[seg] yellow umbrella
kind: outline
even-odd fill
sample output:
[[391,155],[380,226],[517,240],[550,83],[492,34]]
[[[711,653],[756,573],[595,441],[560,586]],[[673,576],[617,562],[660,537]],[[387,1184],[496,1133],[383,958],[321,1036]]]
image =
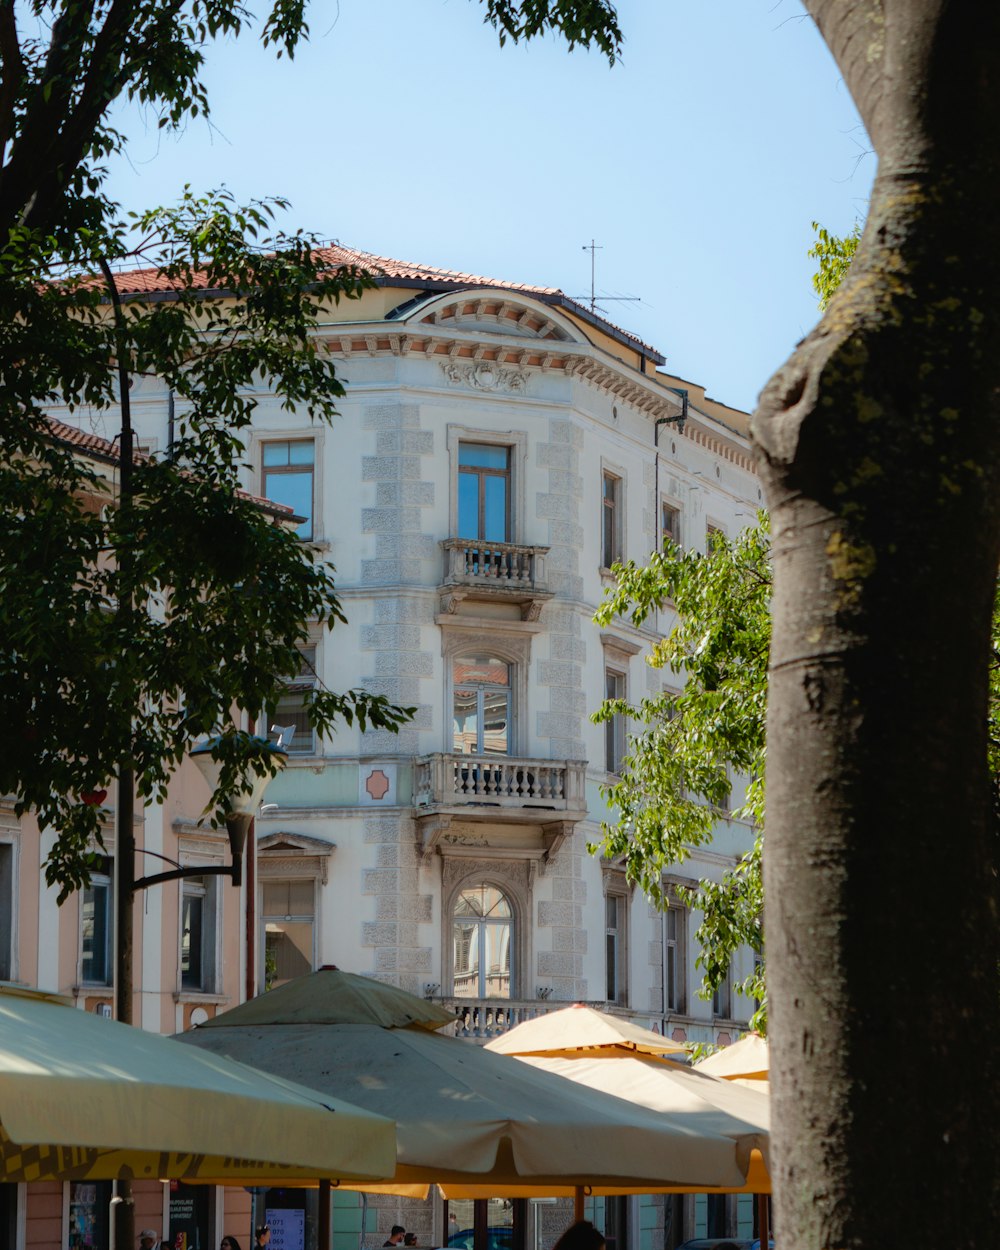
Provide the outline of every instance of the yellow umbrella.
[[80,1011],[58,995],[0,985],[0,1180],[9,1181],[134,1178],[253,1180],[306,1168],[311,1175],[358,1180],[391,1176],[395,1165],[395,1132],[392,1120],[240,1065],[183,1047],[174,1041]]
[[[663,1054],[665,1047],[684,1050],[653,1032],[628,1026],[642,1036],[631,1045],[624,1038],[624,1023],[608,1015],[606,1025],[598,1018],[604,1014],[575,1005],[518,1026],[488,1044],[487,1049],[517,1057],[522,1062],[652,1109],[672,1119],[682,1115],[698,1123],[705,1131],[728,1136],[734,1142],[743,1175],[737,1185],[715,1183],[706,1173],[698,1183],[667,1183],[645,1187],[589,1186],[590,1192],[604,1195],[641,1192],[771,1192],[767,1160],[769,1137],[769,1101],[767,1097],[695,1071]],[[575,1192],[578,1210],[583,1209],[581,1188],[555,1190],[523,1187],[517,1191],[505,1190],[503,1196],[558,1196]],[[483,1197],[486,1192],[448,1185],[444,1187],[447,1197]],[[623,1038],[616,1041],[613,1033],[621,1031]]]
[[562,1055],[568,1052],[592,1051],[596,1053],[606,1053],[610,1050],[616,1053],[659,1055],[686,1055],[687,1047],[630,1021],[578,1003],[526,1020],[488,1045],[496,1053],[519,1055]]
[[748,1082],[762,1087],[766,1090],[769,1079],[769,1051],[766,1039],[755,1033],[748,1033],[736,1042],[703,1059],[696,1065],[699,1070],[720,1078],[732,1081]]

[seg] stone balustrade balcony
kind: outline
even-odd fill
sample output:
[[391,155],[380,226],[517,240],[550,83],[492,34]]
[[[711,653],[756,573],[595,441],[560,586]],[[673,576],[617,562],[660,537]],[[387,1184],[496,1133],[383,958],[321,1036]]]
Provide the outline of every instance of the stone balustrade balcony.
[[469,539],[451,538],[440,543],[444,553],[444,577],[440,589],[442,593],[442,611],[453,614],[464,599],[497,600],[520,605],[523,620],[537,620],[543,604],[553,596],[544,583],[544,559],[549,547]]
[[546,859],[554,851],[576,822],[586,817],[585,775],[587,762],[519,757],[496,754],[473,755],[454,752],[434,754],[415,760],[413,801],[424,854],[432,849],[453,819],[492,824],[532,824],[540,827]]

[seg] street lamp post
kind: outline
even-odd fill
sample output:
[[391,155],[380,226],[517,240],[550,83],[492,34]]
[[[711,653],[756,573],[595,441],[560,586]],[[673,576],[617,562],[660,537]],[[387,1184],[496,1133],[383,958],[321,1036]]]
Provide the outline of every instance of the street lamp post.
[[[166,882],[213,875],[229,877],[234,887],[241,887],[243,858],[247,834],[271,777],[270,773],[256,774],[228,800],[225,821],[230,843],[231,861],[229,865],[177,865],[172,869],[139,878],[135,877],[135,856],[133,778],[132,770],[124,768],[119,774],[117,804],[117,922],[115,930],[116,1017],[122,1023],[133,1024],[133,954],[134,896],[138,891]],[[134,1209],[131,1180],[118,1181],[118,1197],[122,1200],[115,1205],[116,1247],[120,1250],[134,1250]],[[214,738],[193,749],[190,754],[214,794],[217,790],[221,764],[212,754],[220,739]],[[283,767],[288,751],[280,744],[261,738],[255,743],[278,768]]]
[[[233,859],[229,866],[176,866],[170,870],[136,879],[135,870],[134,798],[135,776],[130,759],[123,759],[118,770],[116,810],[116,856],[115,997],[117,1021],[133,1025],[133,960],[134,896],[138,890],[186,877],[229,876],[236,887],[242,885],[242,865],[246,836],[272,773],[258,774],[229,799],[225,820]],[[103,259],[98,262],[109,292],[114,319],[121,426],[119,440],[119,508],[125,523],[133,503],[134,436],[131,422],[129,352],[119,291],[109,264]],[[117,611],[124,637],[132,636],[131,622],[135,612],[133,558],[126,544],[118,553],[118,592]],[[115,1243],[118,1250],[135,1250],[134,1213],[131,1179],[120,1179],[113,1208],[115,1215]],[[222,764],[212,756],[219,739],[212,739],[190,752],[215,795]],[[288,753],[279,743],[259,738],[256,744],[278,768],[283,766]]]

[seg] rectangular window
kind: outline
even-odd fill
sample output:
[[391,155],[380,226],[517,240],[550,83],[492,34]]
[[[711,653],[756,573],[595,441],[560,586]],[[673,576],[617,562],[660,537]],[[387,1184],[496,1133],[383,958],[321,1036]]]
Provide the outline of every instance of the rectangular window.
[[14,957],[15,937],[14,910],[14,846],[9,843],[0,843],[0,980],[8,981],[14,978]]
[[[607,772],[618,775],[625,752],[625,718],[619,713],[604,722],[605,730],[605,767]],[[605,700],[625,699],[626,695],[626,679],[624,674],[611,669],[605,669]]]
[[627,901],[624,895],[609,893],[605,895],[606,921],[606,935],[605,939],[606,961],[606,1001],[622,1006],[627,1006],[626,947],[625,934],[627,910]]
[[113,898],[112,861],[106,858],[102,863],[100,870],[92,872],[90,884],[83,890],[81,904],[81,946],[82,950],[81,977],[83,983],[97,985],[111,985],[113,978],[112,955],[113,927]]
[[459,446],[458,497],[458,538],[505,543],[510,541],[510,447],[463,442]]
[[686,926],[687,912],[676,902],[671,900],[664,916],[664,1009],[666,1013],[683,1013],[686,1008],[685,991],[686,939]]
[[508,754],[511,746],[511,666],[494,656],[465,656],[454,659],[452,669],[453,691],[453,751],[465,755]]
[[601,563],[603,568],[608,568],[622,559],[622,479],[611,472],[604,471],[602,475],[602,512]]
[[661,544],[669,538],[674,544],[679,546],[681,542],[680,509],[666,501],[661,501]]
[[264,989],[270,989],[314,970],[315,883],[313,878],[284,880],[268,880],[263,883],[262,916],[264,935]]
[[731,995],[730,973],[728,969],[722,981],[713,992],[712,1007],[713,1017],[727,1020],[732,1018]]
[[725,532],[722,527],[709,522],[706,526],[706,540],[705,549],[707,554],[711,554],[715,548],[719,537],[725,537]]
[[183,881],[181,920],[181,948],[180,953],[181,989],[195,992],[212,993],[216,988],[216,879],[192,877]]
[[290,507],[296,515],[305,518],[298,527],[298,537],[308,540],[313,538],[315,446],[312,439],[282,442],[268,442],[263,445],[262,464],[262,494],[269,500]]
[[291,736],[286,732],[282,743],[291,754],[312,755],[316,750],[315,734],[308,709],[308,695],[315,687],[317,678],[316,669],[316,646],[301,647],[301,660],[298,675],[284,683],[284,691],[270,712],[269,724],[291,732]]

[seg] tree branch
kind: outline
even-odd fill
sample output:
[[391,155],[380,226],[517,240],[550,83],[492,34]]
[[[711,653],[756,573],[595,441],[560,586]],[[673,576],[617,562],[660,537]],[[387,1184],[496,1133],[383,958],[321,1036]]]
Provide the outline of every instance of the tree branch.
[[2,168],[6,153],[6,148],[14,129],[14,110],[18,93],[24,83],[24,64],[18,37],[14,0],[1,0],[0,5],[0,82],[0,168]]

